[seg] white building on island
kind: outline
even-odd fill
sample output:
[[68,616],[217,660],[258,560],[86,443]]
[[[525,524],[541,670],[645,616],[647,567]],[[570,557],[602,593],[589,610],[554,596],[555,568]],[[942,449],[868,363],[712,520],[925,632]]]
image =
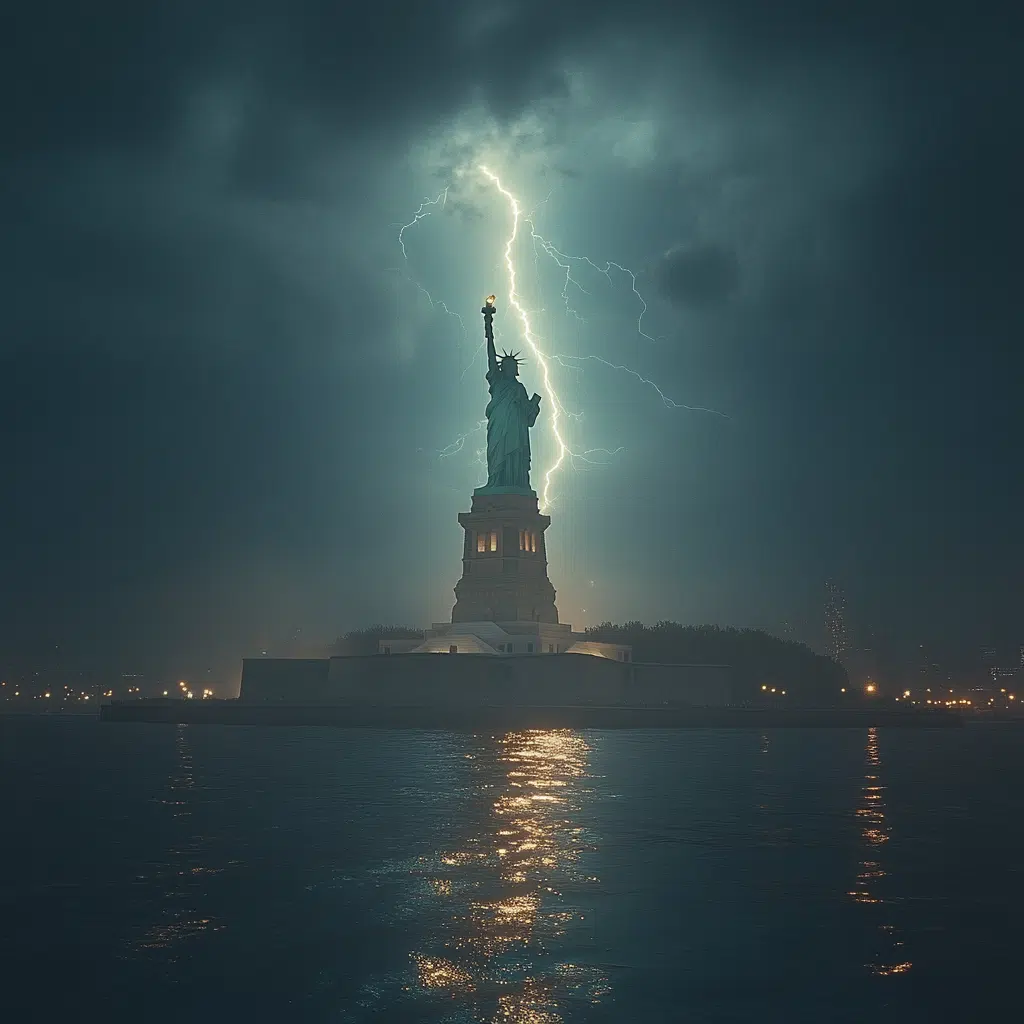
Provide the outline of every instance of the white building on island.
[[415,653],[510,655],[586,654],[621,662],[629,662],[633,659],[631,646],[588,640],[586,634],[574,633],[569,624],[531,621],[502,622],[480,621],[473,622],[434,623],[430,629],[425,631],[423,639],[381,639],[378,652],[387,655]]

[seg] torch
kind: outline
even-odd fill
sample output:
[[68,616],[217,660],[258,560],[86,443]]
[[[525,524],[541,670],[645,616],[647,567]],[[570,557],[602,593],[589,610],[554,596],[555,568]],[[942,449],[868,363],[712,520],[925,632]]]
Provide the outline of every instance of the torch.
[[485,338],[493,344],[493,326],[492,328],[493,317],[496,311],[494,304],[496,296],[492,294],[486,297],[484,306],[481,311],[484,317],[485,334]]

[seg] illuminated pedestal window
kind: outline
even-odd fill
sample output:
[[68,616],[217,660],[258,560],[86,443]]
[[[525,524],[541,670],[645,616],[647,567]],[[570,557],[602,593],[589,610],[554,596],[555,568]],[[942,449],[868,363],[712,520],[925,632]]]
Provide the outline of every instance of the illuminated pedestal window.
[[[545,550],[544,532],[550,523],[550,517],[540,513],[535,493],[510,493],[474,495],[472,511],[459,514],[459,523],[466,531],[465,558],[461,577],[455,588],[456,601],[452,611],[452,622],[500,622],[535,621],[558,624],[554,590],[547,576],[542,554]],[[516,653],[525,653],[525,645],[517,645]],[[534,652],[545,652],[543,643]]]

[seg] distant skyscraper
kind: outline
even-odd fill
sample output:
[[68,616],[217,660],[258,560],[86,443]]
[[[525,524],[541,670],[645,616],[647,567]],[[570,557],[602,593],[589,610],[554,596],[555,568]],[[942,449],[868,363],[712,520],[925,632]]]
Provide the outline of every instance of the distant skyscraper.
[[997,663],[998,659],[997,651],[995,647],[987,646],[980,647],[980,659],[982,664],[994,685],[1000,677],[1000,670]]
[[845,617],[846,612],[844,595],[838,584],[832,581],[827,581],[824,614],[827,650],[828,656],[840,664],[844,664],[849,648]]

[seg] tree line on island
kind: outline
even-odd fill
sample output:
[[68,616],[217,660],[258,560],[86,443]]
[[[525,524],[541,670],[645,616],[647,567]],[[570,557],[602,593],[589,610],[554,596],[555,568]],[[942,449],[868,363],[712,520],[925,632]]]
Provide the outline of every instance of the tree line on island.
[[648,626],[637,620],[618,625],[608,622],[586,629],[588,638],[598,641],[631,645],[633,661],[642,663],[727,665],[733,669],[733,684],[737,699],[746,701],[781,700],[786,704],[823,707],[844,703],[850,695],[846,670],[829,657],[817,654],[804,644],[779,638],[761,629],[699,625],[685,626],[675,622],[664,621]]
[[424,639],[424,631],[414,627],[376,624],[367,627],[351,630],[336,639],[329,649],[329,653],[335,656],[364,656],[378,653],[380,640]]
[[[860,693],[850,693],[846,670],[832,659],[816,653],[804,644],[778,638],[763,630],[705,625],[686,626],[666,620],[649,626],[637,621],[630,621],[623,624],[605,623],[585,629],[589,640],[631,645],[633,662],[660,664],[706,664],[727,665],[732,668],[736,696],[742,701],[783,703],[790,706],[832,706],[860,699]],[[415,639],[424,637],[424,631],[413,627],[379,624],[349,631],[334,641],[330,654],[354,656],[377,654],[381,639]]]

